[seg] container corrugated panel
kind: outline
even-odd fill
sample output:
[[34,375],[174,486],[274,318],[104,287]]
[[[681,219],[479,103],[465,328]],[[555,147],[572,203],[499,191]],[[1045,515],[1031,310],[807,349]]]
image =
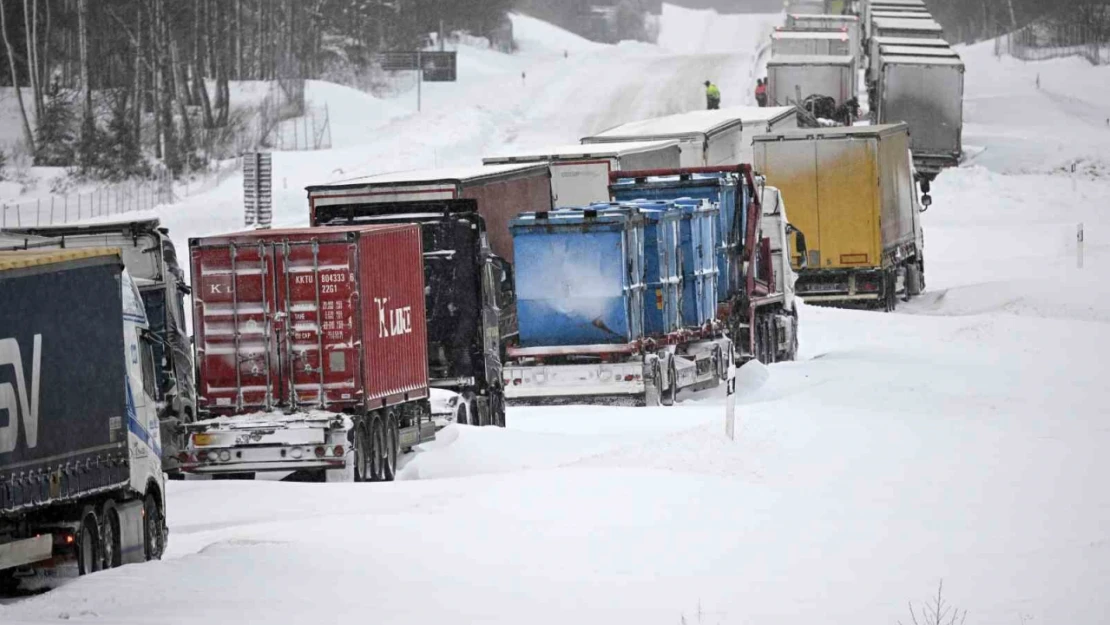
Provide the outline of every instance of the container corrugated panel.
[[643,219],[635,210],[602,205],[589,209],[562,209],[546,214],[528,214],[517,217],[510,224],[516,254],[515,273],[517,290],[520,343],[524,347],[623,344],[643,337],[644,297],[643,268],[644,230]]
[[739,207],[746,207],[750,201],[746,186],[738,188],[736,175],[715,173],[684,176],[660,176],[637,180],[629,179],[619,180],[609,187],[615,200],[621,202],[639,199],[674,200],[685,198],[705,200],[717,206],[717,294],[719,301],[728,301],[744,289],[740,256],[742,252],[747,223],[747,212]]
[[682,322],[685,327],[700,327],[716,318],[717,304],[716,219],[719,211],[715,206],[703,200],[680,199],[674,202],[676,209],[682,212],[683,217],[680,229],[681,271],[683,280],[682,299]]
[[659,336],[673,332],[681,327],[680,308],[682,281],[679,269],[679,246],[681,214],[671,203],[660,201],[641,201],[633,203],[643,215],[645,221],[644,232],[645,278],[647,293],[645,300],[644,331],[647,336]]
[[199,406],[216,414],[233,414],[255,410],[321,408],[333,410],[371,409],[427,396],[427,365],[423,259],[419,225],[392,225],[249,232],[191,240]]

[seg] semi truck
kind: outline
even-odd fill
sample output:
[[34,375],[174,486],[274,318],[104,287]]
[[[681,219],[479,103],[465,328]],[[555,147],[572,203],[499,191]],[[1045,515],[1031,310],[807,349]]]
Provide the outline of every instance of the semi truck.
[[168,230],[156,219],[151,219],[13,229],[0,232],[0,249],[81,249],[97,247],[117,248],[121,250],[125,267],[139,289],[146,312],[150,332],[155,339],[152,346],[154,354],[156,382],[161,398],[157,405],[160,423],[164,470],[172,476],[178,476],[177,457],[185,443],[183,426],[195,421],[196,407],[191,348],[185,324],[186,308],[184,298],[190,293]]
[[[713,208],[705,201],[675,202],[652,201],[635,203],[614,203],[520,215],[511,225],[518,256],[516,269],[521,345],[509,349],[509,362],[504,371],[506,394],[510,400],[532,402],[602,400],[629,401],[643,405],[673,404],[680,389],[700,389],[715,386],[726,377],[732,347],[716,320]],[[679,215],[685,223],[683,234],[667,236]],[[688,276],[697,276],[696,285],[674,287]]]
[[350,198],[363,198],[362,202],[391,203],[475,199],[480,213],[485,222],[490,245],[494,253],[511,263],[513,259],[513,249],[508,224],[512,217],[522,212],[550,210],[553,206],[551,191],[550,169],[546,163],[517,164],[462,167],[381,174],[314,187],[309,196],[311,225],[318,225],[316,214],[321,207],[351,205]]
[[390,481],[395,478],[400,455],[435,436],[430,412],[421,230],[416,224],[254,231],[189,240],[194,286],[193,311],[198,388],[198,421],[188,427],[190,444],[179,459],[184,470],[199,475],[246,478],[265,473],[303,481]]
[[674,140],[679,142],[682,151],[680,164],[681,168],[698,167],[720,167],[750,160],[752,134],[766,132],[768,126],[777,129],[797,126],[796,113],[793,107],[731,107],[718,110],[696,111],[627,123],[581,140],[583,144],[597,144],[642,141]]
[[876,37],[870,40],[873,48],[879,55],[868,59],[866,77],[869,86],[873,85],[880,65],[882,47],[887,46],[909,47],[923,49],[933,49],[950,50],[952,46],[946,41],[939,38],[886,37]]
[[[376,203],[373,195],[348,197],[348,204],[320,205],[316,212],[316,221],[323,226],[406,223],[417,223],[422,231],[430,387],[452,394],[442,396],[443,420],[470,425],[505,425],[505,404],[502,383],[502,366],[506,348],[515,341],[517,333],[516,306],[512,267],[490,249],[480,208],[475,200],[444,200],[421,202]],[[327,192],[328,187],[315,186],[308,189],[309,197]]]
[[920,293],[924,287],[924,245],[911,160],[909,130],[906,124],[801,130],[755,138],[756,166],[790,203],[790,219],[805,233],[809,258],[792,257],[793,265],[798,270],[797,295],[809,303],[874,306],[888,311],[895,309],[898,293],[907,299]]
[[0,431],[0,587],[12,588],[24,573],[42,568],[76,569],[80,574],[161,557],[166,544],[164,478],[162,470],[153,338],[137,286],[124,267],[120,249],[86,248],[79,249],[0,252],[0,411],[6,415]]
[[807,14],[798,14],[792,13],[787,15],[786,27],[790,29],[797,30],[824,31],[838,31],[843,30],[847,32],[851,43],[851,53],[858,61],[862,56],[862,31],[859,17],[855,15]]
[[[731,167],[649,171],[645,172],[614,172],[611,176],[611,193],[614,200],[694,198],[708,201],[718,207],[717,232],[717,265],[718,319],[724,324],[735,344],[734,356],[741,363],[754,358],[766,363],[793,360],[796,354],[798,321],[794,301],[794,279],[773,256],[788,248],[787,232],[794,233],[797,229],[787,220],[785,207],[776,190],[754,175],[749,165]],[[796,238],[796,244],[805,250],[804,234]],[[777,201],[769,203],[762,198],[771,194]]]
[[880,38],[890,37],[908,39],[923,39],[928,40],[943,39],[943,27],[932,19],[897,18],[885,17],[881,18],[872,18],[871,23],[869,57],[873,68],[879,53],[878,47]]
[[873,107],[875,120],[880,124],[907,122],[910,130],[910,145],[916,170],[919,176],[930,181],[945,168],[958,166],[962,154],[963,101],[965,68],[958,56],[938,56],[943,49],[933,47],[934,54],[919,53],[910,48],[911,55],[881,53],[881,67],[875,91],[877,96]]
[[855,61],[849,54],[839,56],[791,56],[773,57],[767,61],[767,89],[769,101],[775,105],[792,104],[799,104],[811,95],[820,95],[832,98],[838,107],[843,105],[856,96],[856,82]]
[[487,165],[505,165],[525,163],[545,163],[550,166],[551,178],[551,193],[555,206],[579,206],[608,201],[608,181],[610,171],[669,168],[680,167],[682,151],[678,140],[665,140],[599,144],[558,146],[484,158],[483,163]]

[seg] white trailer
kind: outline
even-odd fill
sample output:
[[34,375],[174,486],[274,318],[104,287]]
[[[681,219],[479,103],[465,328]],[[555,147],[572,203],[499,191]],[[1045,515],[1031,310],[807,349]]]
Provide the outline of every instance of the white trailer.
[[774,104],[797,104],[809,96],[819,94],[833,98],[839,106],[856,96],[856,78],[854,61],[851,56],[805,56],[772,58],[767,64],[769,101]]
[[682,151],[679,140],[666,140],[559,146],[520,151],[503,155],[483,158],[484,165],[503,165],[533,163],[545,163],[550,166],[552,195],[556,207],[587,206],[593,202],[609,202],[609,175],[611,171],[669,169],[680,167],[682,160]]
[[878,39],[884,37],[895,37],[917,39],[943,39],[943,26],[931,19],[922,19],[887,17],[877,17],[870,20],[870,45],[869,52],[872,68],[875,68],[875,60],[878,55]]
[[884,56],[877,86],[877,122],[881,124],[906,122],[910,129],[910,146],[915,167],[919,173],[931,179],[944,168],[958,165],[962,152],[964,65],[958,57],[915,56]]
[[791,30],[779,29],[771,34],[772,44],[772,56],[776,57],[787,56],[839,56],[848,55],[855,56],[855,52],[851,38],[847,30]]
[[862,55],[862,27],[859,17],[854,15],[808,14],[788,14],[786,23],[787,27],[792,29],[813,30],[846,30],[851,41],[852,53],[858,60]]
[[[928,38],[922,38],[893,36],[871,38],[870,43],[873,48],[879,51],[881,57],[881,46],[891,46],[910,47],[926,49],[938,48],[945,49],[951,49],[950,43],[938,37]],[[868,58],[867,73],[867,78],[869,82],[875,79],[875,75],[879,68],[879,57]]]

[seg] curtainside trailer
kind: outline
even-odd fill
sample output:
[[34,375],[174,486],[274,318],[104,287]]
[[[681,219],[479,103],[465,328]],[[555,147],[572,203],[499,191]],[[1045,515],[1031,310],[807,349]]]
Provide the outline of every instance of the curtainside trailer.
[[796,292],[807,302],[871,306],[893,311],[899,292],[906,298],[919,294],[924,287],[924,249],[910,153],[907,124],[795,131],[755,138],[756,166],[790,203],[790,218],[807,236],[808,259],[792,258],[799,273]]
[[878,102],[873,106],[879,124],[906,122],[910,130],[910,145],[916,170],[924,179],[931,180],[945,168],[958,166],[962,154],[963,100],[965,68],[959,57],[946,57],[931,55],[904,56],[884,53],[881,59],[881,68],[876,89]]
[[545,163],[533,163],[451,168],[381,174],[309,188],[310,225],[319,225],[316,213],[322,207],[352,205],[351,199],[356,198],[362,203],[394,203],[466,199],[476,200],[494,253],[512,263],[513,258],[512,241],[508,231],[508,224],[512,217],[523,212],[549,210],[553,207],[549,166]]
[[80,574],[161,557],[166,542],[164,478],[162,470],[153,342],[137,286],[123,266],[119,248],[0,252],[0,412],[6,415],[0,431],[0,587],[12,588],[23,574],[41,568],[70,568],[74,562]]
[[394,479],[399,455],[434,436],[435,427],[430,417],[423,261],[419,225],[386,225],[259,231],[191,239],[190,248],[194,286],[194,326],[200,420],[190,427],[189,449],[181,454],[182,469],[196,474],[253,476],[258,473],[286,473],[293,479],[340,481],[388,481]]
[[637,170],[678,167],[681,162],[682,150],[677,140],[665,140],[599,144],[556,146],[484,158],[483,163],[487,165],[504,165],[528,163],[547,163],[551,168],[551,193],[555,206],[577,206],[608,201],[608,180],[610,172],[630,169]]

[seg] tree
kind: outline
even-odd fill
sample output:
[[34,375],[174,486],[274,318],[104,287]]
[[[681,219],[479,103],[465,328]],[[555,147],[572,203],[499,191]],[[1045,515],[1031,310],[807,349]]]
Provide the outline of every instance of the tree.
[[10,39],[7,21],[7,7],[4,0],[0,0],[0,25],[9,63],[11,79],[15,92],[20,111],[25,141],[29,150],[34,153],[36,149],[34,137],[28,118],[19,82],[19,76],[17,70],[14,50]]

